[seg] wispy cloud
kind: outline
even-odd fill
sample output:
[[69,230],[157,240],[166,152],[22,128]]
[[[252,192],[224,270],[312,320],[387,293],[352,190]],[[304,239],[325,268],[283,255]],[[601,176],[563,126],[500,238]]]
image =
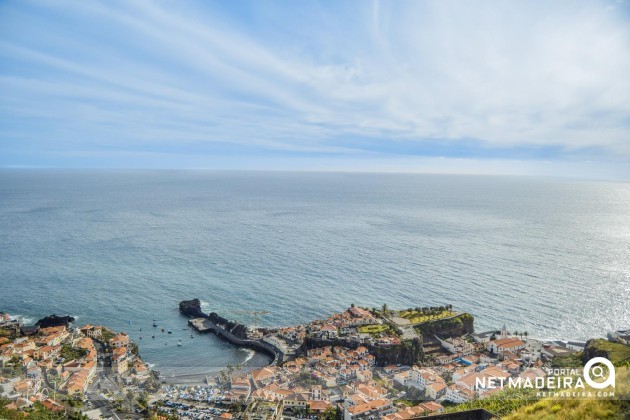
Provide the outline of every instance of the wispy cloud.
[[63,164],[58,156],[114,156],[120,153],[195,155],[195,162],[220,155],[283,156],[369,156],[372,162],[379,157],[429,156],[571,160],[592,158],[605,162],[628,162],[630,155],[630,8],[624,1],[543,2],[534,4],[526,1],[491,2],[439,1],[411,2],[237,2],[73,2],[62,0],[51,2],[5,2],[0,5],[0,153],[1,165],[45,163],[52,165]]

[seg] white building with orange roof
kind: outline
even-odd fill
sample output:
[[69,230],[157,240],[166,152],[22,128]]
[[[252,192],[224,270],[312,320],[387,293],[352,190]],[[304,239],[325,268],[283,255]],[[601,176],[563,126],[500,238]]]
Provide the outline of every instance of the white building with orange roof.
[[447,386],[445,382],[441,381],[442,382],[434,382],[429,384],[425,387],[426,393],[428,397],[434,400],[439,398],[443,396],[446,392]]
[[35,359],[40,360],[45,360],[55,356],[59,353],[61,349],[60,345],[56,346],[45,346],[35,349],[33,355]]
[[508,337],[497,340],[491,341],[486,344],[486,348],[490,353],[494,354],[498,354],[503,351],[508,351],[515,352],[522,349],[526,348],[526,343],[516,337]]
[[129,358],[127,349],[123,347],[113,349],[111,358],[112,362],[112,368],[116,373],[121,374],[127,371],[129,367]]
[[265,385],[271,383],[276,376],[277,372],[273,368],[269,367],[262,367],[264,368],[255,369],[249,372],[250,377],[257,383]]
[[475,392],[467,387],[462,386],[457,384],[451,384],[448,388],[444,397],[444,400],[459,404],[473,400],[475,397]]
[[418,405],[401,410],[383,417],[384,420],[406,420],[428,415],[435,413],[441,413],[444,409],[442,405],[433,401],[429,401]]
[[126,333],[122,332],[113,337],[109,341],[110,346],[114,348],[125,348],[130,345],[130,341],[129,337]]
[[344,420],[351,420],[361,418],[380,418],[394,412],[395,410],[390,400],[386,399],[379,399],[360,404],[344,407]]

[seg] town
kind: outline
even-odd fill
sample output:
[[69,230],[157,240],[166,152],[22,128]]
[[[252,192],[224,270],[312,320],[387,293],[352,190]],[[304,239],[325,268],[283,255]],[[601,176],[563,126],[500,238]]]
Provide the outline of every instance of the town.
[[85,325],[77,328],[69,324],[46,327],[26,327],[6,316],[0,324],[0,362],[3,366],[0,391],[6,403],[2,409],[27,412],[40,408],[65,415],[78,414],[93,418],[138,418],[160,416],[201,419],[206,418],[289,419],[296,418],[357,419],[361,418],[408,419],[444,412],[455,405],[491,396],[502,390],[478,385],[508,378],[534,379],[545,376],[554,359],[570,357],[585,348],[582,342],[542,342],[528,336],[526,332],[510,332],[505,325],[501,329],[474,333],[472,315],[456,311],[450,306],[389,310],[385,304],[380,308],[365,308],[352,305],[346,310],[307,324],[281,328],[245,327],[214,314],[203,315],[196,300],[180,303],[182,314],[190,317],[189,324],[200,332],[214,332],[236,343],[267,352],[274,358],[270,365],[253,369],[242,366],[229,366],[203,383],[192,385],[167,384],[140,359],[137,345],[123,332],[116,333],[103,326]]

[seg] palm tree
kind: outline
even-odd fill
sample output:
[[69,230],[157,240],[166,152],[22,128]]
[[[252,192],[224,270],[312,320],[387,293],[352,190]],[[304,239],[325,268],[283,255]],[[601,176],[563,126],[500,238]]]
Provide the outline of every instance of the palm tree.
[[382,307],[382,311],[385,317],[386,315],[387,317],[388,308],[386,303],[384,303]]
[[514,336],[518,336],[519,332],[518,334],[518,331],[514,331]]
[[523,335],[527,338],[528,334],[528,332],[526,331],[522,333],[524,334]]

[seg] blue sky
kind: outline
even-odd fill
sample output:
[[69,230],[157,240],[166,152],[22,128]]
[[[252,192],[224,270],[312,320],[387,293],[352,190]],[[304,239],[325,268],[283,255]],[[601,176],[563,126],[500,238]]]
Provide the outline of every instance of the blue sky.
[[492,173],[630,178],[630,5],[628,1],[371,1],[220,1],[21,1],[0,1],[0,167],[279,169]]

